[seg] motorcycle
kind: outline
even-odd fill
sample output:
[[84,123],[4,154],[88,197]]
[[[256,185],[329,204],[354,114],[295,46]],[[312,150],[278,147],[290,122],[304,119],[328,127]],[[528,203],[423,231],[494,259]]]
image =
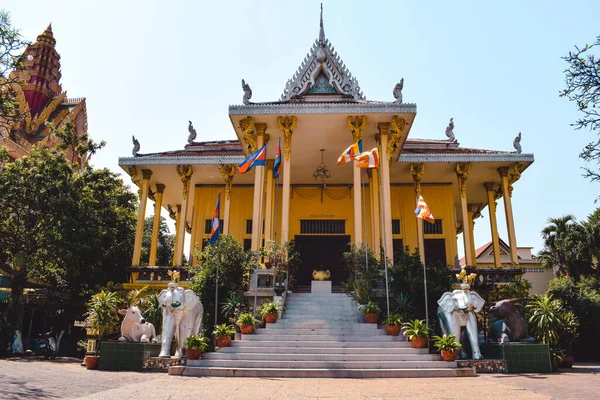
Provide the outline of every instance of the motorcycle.
[[55,359],[58,352],[58,347],[56,339],[53,337],[54,333],[52,330],[47,332],[42,336],[40,333],[39,336],[35,341],[35,354],[43,355],[45,359]]

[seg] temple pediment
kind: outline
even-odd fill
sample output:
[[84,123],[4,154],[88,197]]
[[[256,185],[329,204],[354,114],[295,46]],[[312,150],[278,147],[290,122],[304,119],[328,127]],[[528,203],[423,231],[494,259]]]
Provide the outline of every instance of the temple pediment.
[[356,79],[345,65],[331,44],[325,37],[323,25],[323,14],[321,9],[321,14],[319,38],[317,39],[294,75],[287,83],[280,100],[285,101],[353,101],[366,100]]

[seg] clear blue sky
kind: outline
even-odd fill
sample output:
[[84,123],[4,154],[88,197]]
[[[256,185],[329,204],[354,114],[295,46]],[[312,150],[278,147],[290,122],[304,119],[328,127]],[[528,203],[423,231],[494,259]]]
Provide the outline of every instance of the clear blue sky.
[[[324,1],[325,33],[361,85],[368,100],[393,100],[392,88],[404,76],[404,101],[417,103],[418,114],[411,132],[411,137],[445,139],[444,130],[450,117],[454,117],[456,136],[461,146],[511,151],[514,136],[521,131],[523,152],[534,152],[536,161],[515,185],[513,201],[519,245],[541,250],[540,232],[549,217],[571,213],[581,220],[594,211],[600,188],[581,177],[583,162],[577,156],[584,145],[595,138],[594,133],[573,130],[570,125],[578,116],[574,105],[557,95],[564,86],[565,63],[561,58],[575,46],[593,42],[599,31],[600,1],[426,1],[338,1]],[[132,133],[140,139],[142,153],[178,149],[186,143],[188,118],[194,122],[200,140],[235,139],[227,114],[229,105],[242,103],[241,78],[251,84],[254,102],[276,100],[318,35],[320,1],[188,1],[45,1],[3,0],[0,7],[11,12],[13,23],[32,42],[51,21],[62,63],[62,85],[71,97],[87,97],[89,132],[94,140],[106,140],[109,144],[93,159],[93,165],[119,171],[117,157],[130,155]],[[485,210],[485,219],[477,219],[475,237],[477,247],[491,239]],[[505,238],[505,221],[499,216],[500,235]]]

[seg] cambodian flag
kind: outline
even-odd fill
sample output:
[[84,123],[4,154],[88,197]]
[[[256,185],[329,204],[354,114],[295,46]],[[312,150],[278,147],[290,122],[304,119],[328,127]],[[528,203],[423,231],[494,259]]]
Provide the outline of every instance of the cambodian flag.
[[211,231],[210,242],[211,245],[214,245],[218,239],[220,231],[220,194],[219,192],[218,198],[215,209],[213,215],[211,227]]
[[256,166],[264,166],[266,162],[266,145],[265,145],[251,155],[238,166],[238,170],[241,175],[249,171]]
[[281,154],[280,141],[278,141],[276,156],[274,161],[273,170],[273,176],[274,178],[278,178],[280,173],[281,165]]
[[353,144],[349,147],[342,153],[338,159],[337,165],[344,165],[342,164],[350,163],[354,158],[356,156],[362,153],[362,139],[359,140],[359,141]]

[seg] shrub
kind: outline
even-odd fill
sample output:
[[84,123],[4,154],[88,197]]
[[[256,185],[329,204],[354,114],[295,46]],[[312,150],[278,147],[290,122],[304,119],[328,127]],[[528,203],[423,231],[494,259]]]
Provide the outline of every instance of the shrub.
[[200,335],[192,335],[187,337],[184,343],[184,347],[187,349],[201,350],[203,352],[207,350],[210,344],[210,338]]
[[388,326],[399,326],[402,324],[402,320],[401,315],[393,313],[389,313],[387,317],[382,323]]
[[434,345],[438,350],[443,351],[453,351],[458,350],[463,347],[458,341],[457,343],[457,338],[452,334],[448,335],[444,334],[443,336],[433,336],[434,341]]
[[362,312],[363,315],[372,314],[379,314],[381,313],[381,309],[377,304],[370,300],[367,304],[363,304],[358,306],[358,310]]
[[403,324],[403,331],[405,336],[410,340],[415,338],[419,338],[428,337],[431,331],[427,326],[424,320],[415,319],[414,321],[408,321]]

